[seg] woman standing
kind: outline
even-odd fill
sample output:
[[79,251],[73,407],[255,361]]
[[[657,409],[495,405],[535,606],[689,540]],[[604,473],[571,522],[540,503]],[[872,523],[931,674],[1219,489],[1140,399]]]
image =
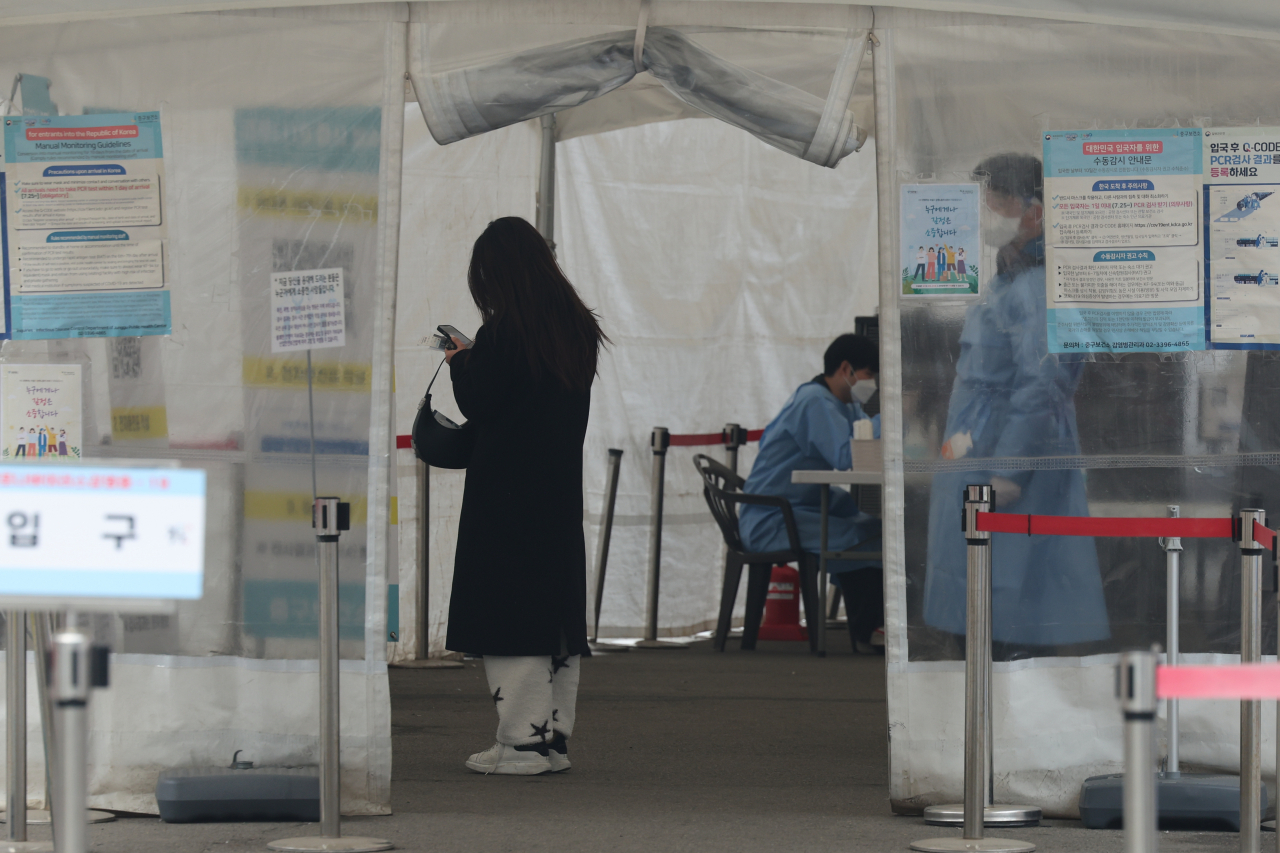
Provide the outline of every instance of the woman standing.
[[582,452],[599,349],[606,340],[592,311],[585,306],[537,231],[524,219],[509,217],[493,221],[475,243],[468,273],[469,290],[483,320],[472,347],[447,352],[455,400],[478,434],[468,468],[461,510],[446,647],[481,656],[499,721],[495,746],[471,756],[466,767],[485,774],[530,775],[570,769],[566,744],[573,731],[581,655],[587,655],[585,557],[583,530]]

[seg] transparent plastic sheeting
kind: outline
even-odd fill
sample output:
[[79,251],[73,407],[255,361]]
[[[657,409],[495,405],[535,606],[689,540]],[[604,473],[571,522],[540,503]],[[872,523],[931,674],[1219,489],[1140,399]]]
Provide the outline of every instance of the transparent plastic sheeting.
[[[665,426],[675,433],[716,431],[731,420],[756,429],[768,422],[797,386],[819,373],[824,347],[876,306],[874,153],[865,151],[828,171],[785,155],[728,126],[701,119],[642,125],[558,144],[557,243],[560,262],[613,341],[605,352],[593,392],[584,459],[586,553],[595,555],[609,447],[624,449],[600,635],[640,637],[644,629],[652,455],[647,442],[652,426]],[[469,333],[479,322],[464,283],[472,243],[491,219],[506,215],[533,216],[538,152],[537,123],[527,123],[442,148],[432,141],[419,115],[406,119],[404,233],[418,235],[401,243],[397,338],[397,432],[406,434],[439,355],[423,346],[437,323],[451,323]],[[720,596],[723,543],[703,499],[692,455],[701,452],[723,460],[722,448],[678,448],[667,451],[659,631],[666,637],[712,628]],[[430,470],[429,640],[432,651],[442,650],[464,472]],[[449,417],[458,417],[444,373],[432,399]],[[747,472],[756,454],[754,444],[740,452],[740,470]],[[412,471],[408,450],[401,450],[402,476]],[[409,533],[402,496],[400,535]]]
[[[686,105],[748,132],[784,152],[829,167],[862,146],[867,132],[858,126],[849,105],[866,46],[866,32],[849,30],[839,41],[828,34],[806,34],[811,47],[825,40],[841,48],[832,64],[820,49],[814,52],[801,77],[826,76],[827,89],[817,93],[726,59],[708,44],[754,34],[654,26],[646,30],[638,64],[635,58],[637,35],[633,29],[522,49],[499,58],[487,57],[460,68],[443,33],[432,33],[430,24],[411,24],[411,75],[424,118],[434,139],[444,145],[578,105],[612,92],[637,77],[637,64]],[[795,48],[784,39],[777,45],[755,33],[767,57],[790,54]],[[450,35],[457,27],[440,28]]]
[[5,80],[20,72],[50,78],[50,96],[62,113],[160,110],[168,179],[163,198],[170,239],[166,247],[173,294],[172,336],[4,343],[4,360],[81,362],[85,367],[85,457],[99,461],[127,458],[173,460],[209,471],[209,515],[203,600],[182,603],[174,616],[97,617],[94,631],[119,654],[112,687],[94,698],[92,806],[153,812],[156,774],[175,767],[226,766],[235,748],[259,766],[316,764],[316,562],[310,516],[311,484],[305,354],[272,355],[268,290],[271,272],[339,267],[345,272],[346,346],[315,352],[315,410],[319,491],[352,502],[352,528],[340,542],[341,651],[343,659],[344,810],[365,813],[386,811],[389,801],[389,710],[383,645],[365,647],[366,498],[384,32],[384,23],[196,15],[0,30]]
[[[1164,516],[1173,503],[1188,517],[1227,517],[1245,506],[1263,507],[1280,519],[1280,469],[1261,455],[1280,450],[1275,394],[1280,371],[1276,353],[1221,351],[1050,356],[1045,349],[1044,279],[1032,272],[988,285],[977,299],[901,297],[905,504],[906,654],[890,667],[894,803],[903,810],[960,797],[961,696],[952,688],[941,703],[934,668],[962,660],[964,542],[959,530],[962,486],[990,482],[1014,500],[998,507],[1005,512],[1105,516]],[[1280,123],[1280,108],[1260,101],[1239,82],[1274,72],[1274,53],[1268,42],[1206,34],[1190,39],[1168,31],[1006,21],[982,25],[905,27],[891,31],[896,117],[895,183],[881,197],[895,199],[903,182],[966,180],[982,158],[1007,151],[1040,156],[1044,130]],[[1079,784],[1087,775],[1113,770],[1121,740],[1108,678],[1113,652],[1165,642],[1166,559],[1156,540],[1030,537],[999,533],[992,538],[995,657],[1028,667],[1011,671],[996,696],[996,798],[1045,805],[1047,814],[1074,814]],[[1227,540],[1183,540],[1179,591],[1183,652],[1229,655],[1240,650],[1239,548]],[[1231,713],[1184,734],[1184,750],[1198,749],[1197,763],[1231,770],[1237,760]],[[1263,601],[1263,651],[1276,652],[1275,597]],[[972,429],[974,449],[943,459],[944,442]],[[972,345],[965,389],[955,386],[962,340]],[[996,269],[995,250],[986,247],[979,266]],[[1101,732],[1097,752],[1080,747]]]

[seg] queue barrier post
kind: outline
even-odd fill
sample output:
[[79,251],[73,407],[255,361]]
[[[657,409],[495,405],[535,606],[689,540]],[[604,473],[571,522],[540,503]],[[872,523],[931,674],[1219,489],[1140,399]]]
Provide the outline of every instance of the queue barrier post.
[[1155,853],[1157,846],[1156,774],[1154,757],[1155,723],[1157,705],[1156,686],[1157,654],[1153,652],[1128,652],[1122,654],[1116,670],[1116,695],[1120,702],[1124,723],[1123,821],[1126,853]]
[[[965,651],[965,716],[963,837],[930,838],[910,843],[911,849],[925,853],[953,853],[957,851],[986,851],[990,853],[1031,853],[1036,849],[1034,843],[984,836],[989,807],[990,752],[988,742],[990,730],[991,642],[991,533],[979,529],[977,514],[991,511],[996,499],[991,485],[969,485],[964,490],[963,525],[967,551],[966,636]],[[1012,808],[1031,809],[1036,823],[1040,820],[1040,810],[1021,806]]]
[[[1181,537],[1167,537],[1159,540],[1166,554],[1167,591],[1166,598],[1166,664],[1174,666],[1178,663],[1180,651],[1180,557],[1182,550]],[[1166,701],[1166,714],[1168,729],[1168,748],[1165,774],[1174,779],[1180,775],[1179,738],[1179,707],[1177,698],[1171,698]],[[1170,504],[1167,508],[1168,518],[1180,518],[1180,506]]]
[[392,848],[392,843],[382,839],[341,835],[340,796],[341,791],[340,754],[339,648],[338,591],[339,544],[341,532],[350,529],[350,505],[334,497],[315,497],[312,520],[316,535],[319,576],[319,691],[320,835],[288,838],[268,843],[270,849],[292,853],[374,853]]
[[91,689],[108,687],[109,648],[92,643],[90,638],[78,629],[74,614],[69,614],[65,628],[53,636],[47,673],[51,698],[55,707],[53,725],[58,741],[54,808],[52,814],[57,853],[88,853],[87,769],[88,705]]
[[[1257,663],[1261,661],[1262,546],[1255,538],[1254,525],[1266,526],[1265,510],[1249,508],[1240,510],[1238,532],[1241,560],[1241,663]],[[1240,820],[1241,850],[1245,853],[1259,853],[1261,837],[1261,701],[1257,699],[1242,699],[1240,703],[1240,768]]]
[[681,649],[687,648],[686,644],[657,639],[658,625],[662,534],[666,454],[671,442],[669,430],[664,427],[656,427],[652,430],[650,443],[653,456],[652,469],[649,556],[647,587],[647,614],[645,636],[643,640],[635,644],[635,648],[652,650]]
[[748,431],[736,423],[727,423],[722,433],[722,441],[724,445],[726,466],[734,473],[738,473],[738,450],[748,442]]
[[627,646],[614,643],[601,643],[598,636],[602,605],[607,562],[615,511],[621,461],[623,453],[622,449],[610,448],[608,462],[604,508],[601,519],[601,527],[597,544],[596,563],[595,605],[593,631],[589,646],[593,652],[625,652],[630,650]]

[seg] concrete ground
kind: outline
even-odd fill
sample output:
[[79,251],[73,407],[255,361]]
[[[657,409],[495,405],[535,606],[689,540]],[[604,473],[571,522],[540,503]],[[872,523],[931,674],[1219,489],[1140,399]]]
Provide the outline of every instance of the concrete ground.
[[[344,834],[380,836],[409,851],[489,851],[757,853],[785,851],[906,851],[910,841],[960,832],[925,826],[919,818],[891,815],[888,800],[884,660],[851,655],[846,637],[832,631],[833,655],[814,659],[800,643],[763,643],[756,653],[741,653],[733,640],[727,653],[715,654],[707,641],[684,651],[639,651],[593,658],[584,664],[571,772],[543,777],[482,777],[463,768],[466,756],[491,744],[496,721],[479,661],[451,670],[392,670],[394,767],[392,816],[344,820]],[[314,825],[282,824],[166,825],[153,818],[131,817],[90,829],[94,851],[262,851],[269,840],[315,833]],[[992,833],[1033,842],[1043,851],[1122,853],[1122,833],[1086,830],[1073,821],[1051,821],[1045,826]],[[1231,833],[1161,833],[1160,849],[1182,853],[1239,850],[1238,835]],[[1275,835],[1264,832],[1263,850],[1275,850]]]

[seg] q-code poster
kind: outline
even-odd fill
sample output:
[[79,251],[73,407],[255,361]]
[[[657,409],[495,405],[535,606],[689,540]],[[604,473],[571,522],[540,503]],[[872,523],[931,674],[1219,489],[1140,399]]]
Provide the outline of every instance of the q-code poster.
[[0,367],[0,457],[5,463],[78,461],[81,457],[82,425],[81,394],[81,366],[77,364],[6,364]]
[[906,184],[901,187],[900,262],[902,273],[902,295],[907,296],[976,295],[979,291],[979,263],[981,255],[980,211],[981,187],[976,183],[956,184]]
[[1200,128],[1048,131],[1043,137],[1047,316],[1049,352],[1112,352],[1199,350],[1205,349],[1202,294],[1201,211],[1202,130]]

